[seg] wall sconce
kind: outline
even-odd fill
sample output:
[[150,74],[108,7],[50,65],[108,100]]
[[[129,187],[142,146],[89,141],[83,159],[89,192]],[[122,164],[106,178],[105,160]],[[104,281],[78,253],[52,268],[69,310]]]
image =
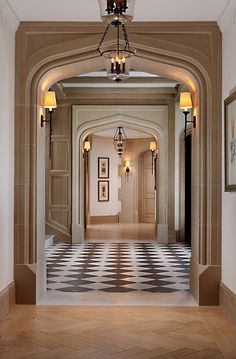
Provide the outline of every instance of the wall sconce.
[[88,140],[87,139],[84,143],[84,152],[88,152],[87,153],[90,151],[91,147],[90,141]]
[[193,126],[195,129],[196,125],[196,116],[193,116],[193,120],[188,120],[188,116],[190,112],[190,109],[192,109],[192,103],[191,96],[190,92],[182,92],[180,95],[180,106],[179,106],[185,116],[185,137],[186,139],[187,129],[187,124],[189,123],[193,123]]
[[128,182],[130,170],[130,163],[128,160],[124,162],[125,172],[125,177]]
[[83,147],[83,158],[84,158],[88,156],[88,153],[91,149],[91,144],[89,140],[87,138],[84,142]]
[[154,162],[156,161],[158,152],[157,149],[157,145],[155,141],[151,142],[150,143],[150,148],[152,155],[152,175],[154,172]]
[[44,108],[47,109],[48,109],[49,119],[44,118],[43,114],[42,116],[41,114],[41,127],[44,127],[44,123],[48,122],[50,124],[50,128],[49,147],[49,158],[51,158],[52,146],[52,115],[54,111],[55,108],[57,108],[56,94],[52,91],[49,91],[45,93],[44,102]]

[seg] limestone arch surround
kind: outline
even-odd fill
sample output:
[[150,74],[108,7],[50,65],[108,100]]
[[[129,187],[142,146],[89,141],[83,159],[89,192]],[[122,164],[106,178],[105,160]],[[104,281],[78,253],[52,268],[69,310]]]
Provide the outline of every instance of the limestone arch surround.
[[[192,91],[194,106],[194,113],[197,117],[197,125],[193,132],[192,156],[193,168],[192,195],[194,204],[192,218],[193,243],[191,265],[191,290],[199,304],[217,304],[220,275],[221,251],[221,35],[217,24],[212,22],[160,23],[132,23],[129,27],[130,40],[138,50],[134,63],[134,68],[176,79],[188,86]],[[43,275],[44,217],[44,133],[40,126],[40,116],[42,112],[42,102],[44,91],[60,79],[103,68],[102,59],[98,57],[95,50],[105,27],[99,23],[21,23],[16,36],[16,104],[15,129],[15,275],[18,303],[35,303],[45,289],[45,275]]]
[[[158,165],[161,170],[158,169],[159,174],[158,191],[162,194],[156,204],[158,207],[158,219],[156,229],[156,238],[159,243],[168,243],[168,183],[165,178],[168,178],[168,135],[167,131],[168,127],[168,110],[167,106],[140,106],[140,110],[145,111],[153,111],[157,117],[156,123],[147,118],[140,118],[137,112],[137,106],[116,106],[114,110],[114,106],[85,106],[73,106],[72,125],[72,151],[73,155],[72,176],[72,195],[73,199],[72,204],[72,243],[84,242],[84,172],[83,145],[85,138],[94,133],[111,128],[116,128],[119,126],[136,130],[143,131],[150,134],[150,137],[154,137],[158,144],[159,158]],[[97,118],[89,121],[87,116],[83,121],[83,114],[79,115],[79,113],[84,111],[87,113],[92,112],[94,117],[94,111],[98,113]],[[113,115],[102,117],[99,116],[99,110],[104,114],[114,111]],[[136,116],[128,115],[126,110],[133,110],[133,114],[137,113]],[[162,117],[158,124],[158,112]]]

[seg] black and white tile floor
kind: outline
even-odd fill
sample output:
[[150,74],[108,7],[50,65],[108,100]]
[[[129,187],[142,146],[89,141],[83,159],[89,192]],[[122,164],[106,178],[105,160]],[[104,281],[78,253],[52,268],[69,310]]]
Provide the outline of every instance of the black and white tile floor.
[[185,244],[158,245],[153,242],[142,242],[132,241],[119,243],[110,241],[88,242],[84,245],[80,244],[69,245],[63,244],[51,246],[46,250],[47,262],[47,291],[54,290],[62,292],[85,292],[98,291],[114,293],[134,292],[167,293],[189,290],[189,263],[191,250],[189,246]]

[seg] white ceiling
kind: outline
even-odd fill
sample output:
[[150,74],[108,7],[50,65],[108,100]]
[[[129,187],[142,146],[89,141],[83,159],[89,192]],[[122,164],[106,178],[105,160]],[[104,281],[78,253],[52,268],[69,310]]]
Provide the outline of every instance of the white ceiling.
[[137,88],[143,88],[170,89],[175,90],[180,83],[166,78],[162,78],[159,76],[144,72],[135,71],[131,70],[130,73],[129,81],[125,81],[120,83],[113,81],[108,80],[106,71],[101,71],[86,73],[72,78],[61,80],[60,83],[63,88],[63,90],[75,88]]
[[[220,17],[226,6],[231,0],[146,0],[145,2],[142,0],[136,0],[134,21],[192,21],[197,20],[202,21],[206,21],[210,20],[217,21]],[[100,21],[99,12],[98,0],[6,0],[12,8],[19,20],[24,21]]]
[[[147,133],[136,130],[135,130],[128,128],[124,128],[124,129],[127,139],[133,139],[148,138],[152,138],[152,135],[151,135]],[[106,137],[113,138],[115,134],[116,130],[116,128],[112,128],[110,129],[100,131],[93,134],[100,137]]]

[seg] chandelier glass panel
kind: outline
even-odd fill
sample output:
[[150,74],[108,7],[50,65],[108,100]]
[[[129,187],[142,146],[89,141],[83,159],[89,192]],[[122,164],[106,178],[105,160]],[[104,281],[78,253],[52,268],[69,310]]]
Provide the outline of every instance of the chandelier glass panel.
[[107,27],[104,33],[98,48],[99,53],[104,59],[108,78],[117,82],[128,79],[133,57],[135,56],[135,50],[130,47],[128,36],[124,22],[131,21],[133,17],[134,3],[135,0],[99,0],[101,15],[102,20],[107,23]]

